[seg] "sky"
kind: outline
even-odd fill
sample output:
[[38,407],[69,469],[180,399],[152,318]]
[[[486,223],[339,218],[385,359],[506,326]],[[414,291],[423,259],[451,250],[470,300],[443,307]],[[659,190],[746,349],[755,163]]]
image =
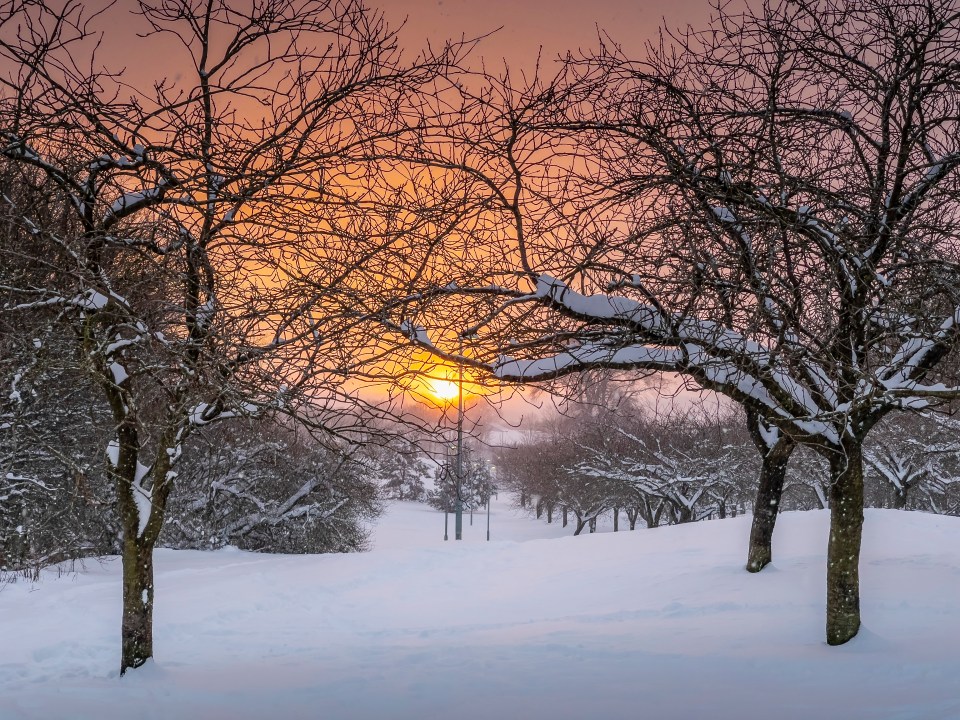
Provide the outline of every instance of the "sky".
[[435,43],[463,35],[472,36],[502,28],[482,44],[479,51],[489,61],[507,60],[512,66],[528,69],[533,66],[541,47],[544,59],[552,59],[568,50],[587,49],[596,45],[599,28],[628,50],[640,51],[645,41],[654,37],[664,20],[669,28],[691,24],[702,26],[710,16],[710,0],[525,0],[381,0],[370,4],[383,10],[392,23],[407,18],[404,37],[411,48],[422,46],[426,38]]
[[[489,70],[496,72],[507,63],[512,70],[528,72],[534,68],[539,55],[546,66],[568,51],[586,50],[596,47],[599,33],[607,34],[633,56],[642,58],[645,42],[655,38],[662,24],[674,29],[690,24],[702,29],[711,15],[711,0],[365,0],[366,6],[383,11],[391,27],[403,26],[400,37],[406,56],[414,55],[429,42],[436,46],[449,39],[471,38],[493,33],[483,40],[473,57],[475,61],[482,58]],[[180,50],[170,56],[164,39],[135,37],[146,29],[142,19],[129,12],[136,8],[136,0],[116,0],[109,13],[108,27],[126,32],[108,32],[99,51],[100,60],[111,70],[124,69],[126,77],[136,83],[153,81],[164,74],[175,80],[179,77]],[[85,5],[88,13],[108,5],[110,0],[96,0]]]

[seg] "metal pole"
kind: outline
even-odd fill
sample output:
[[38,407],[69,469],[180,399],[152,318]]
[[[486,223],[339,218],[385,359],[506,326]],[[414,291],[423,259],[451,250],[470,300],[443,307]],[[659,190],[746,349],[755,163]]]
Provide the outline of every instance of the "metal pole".
[[[455,512],[455,540],[462,540],[463,514],[462,486],[463,476],[463,366],[461,361],[458,368],[458,407],[457,428],[456,489]],[[462,357],[462,337],[459,346],[459,352]]]
[[488,491],[487,506],[487,517],[486,540],[490,542],[490,505],[491,499]]

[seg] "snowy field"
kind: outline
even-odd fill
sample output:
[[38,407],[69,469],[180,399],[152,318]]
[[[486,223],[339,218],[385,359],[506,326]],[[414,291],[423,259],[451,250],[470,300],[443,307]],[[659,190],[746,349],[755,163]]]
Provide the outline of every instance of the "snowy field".
[[960,519],[893,511],[868,511],[862,565],[864,630],[847,646],[829,649],[823,642],[827,513],[783,514],[777,529],[774,565],[755,577],[742,570],[749,527],[748,517],[640,532],[568,537],[568,532],[494,507],[492,543],[483,542],[485,515],[477,515],[464,543],[442,542],[443,516],[419,505],[395,503],[377,528],[374,551],[360,555],[270,556],[228,551],[213,553],[160,551],[157,558],[156,661],[122,679],[117,676],[120,596],[119,562],[87,563],[85,571],[60,577],[48,572],[40,583],[7,585],[0,592],[0,719],[311,719],[708,718],[712,720],[872,718],[960,719]]

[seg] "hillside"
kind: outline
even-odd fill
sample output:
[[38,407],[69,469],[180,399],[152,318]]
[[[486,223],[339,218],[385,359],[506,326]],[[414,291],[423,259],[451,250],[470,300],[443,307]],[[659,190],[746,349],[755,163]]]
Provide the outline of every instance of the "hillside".
[[0,592],[0,716],[5,720],[67,718],[332,718],[700,718],[748,720],[752,718],[960,718],[960,519],[894,511],[867,511],[862,568],[864,630],[847,646],[828,649],[823,640],[827,513],[783,514],[775,540],[776,563],[756,577],[743,571],[749,517],[644,531],[556,537],[565,532],[497,507],[492,524],[495,541],[481,542],[486,517],[478,515],[465,543],[442,542],[443,516],[415,504],[395,504],[375,534],[373,551],[359,555],[269,556],[227,550],[215,553],[160,551],[157,558],[156,661],[122,679],[117,676],[120,595],[119,562],[90,563],[78,574],[46,573],[40,583],[5,585]]

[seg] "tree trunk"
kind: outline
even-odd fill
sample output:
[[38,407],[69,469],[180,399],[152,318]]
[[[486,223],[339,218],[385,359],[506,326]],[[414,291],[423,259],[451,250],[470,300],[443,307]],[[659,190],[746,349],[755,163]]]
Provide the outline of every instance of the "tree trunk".
[[620,508],[613,508],[613,531],[618,533],[619,527],[619,520]]
[[568,509],[565,505],[562,509],[562,527],[566,527],[568,523]]
[[662,515],[666,508],[666,503],[660,502],[657,508],[652,514],[652,522],[648,527],[659,527]]
[[772,538],[781,503],[787,465],[795,447],[794,442],[777,430],[766,426],[756,411],[747,411],[747,426],[751,437],[761,456],[762,462],[751,530],[746,568],[750,572],[758,572],[772,561]]
[[596,517],[592,517],[589,521],[589,531],[591,534],[596,532],[596,525],[597,519]]
[[902,510],[906,509],[907,501],[907,487],[901,488],[894,488],[893,505],[893,509],[897,509]]
[[553,518],[553,512],[554,508],[552,503],[548,503],[546,507],[547,517],[547,523],[551,525]]
[[864,488],[862,445],[860,441],[845,439],[842,453],[835,454],[831,459],[830,515],[831,523],[828,550],[827,589],[827,617],[826,628],[828,645],[839,645],[848,641],[856,635],[860,626],[859,582],[859,559],[862,539]]
[[588,523],[587,519],[582,519],[577,515],[577,522],[575,531],[574,536],[579,536]]
[[772,538],[782,498],[787,465],[794,448],[793,443],[783,438],[762,455],[762,463],[752,523],[746,569],[750,572],[758,572],[772,561]]
[[543,509],[543,501],[538,499],[535,506],[536,518],[539,519],[542,517]]
[[123,571],[123,608],[121,633],[122,645],[120,674],[124,674],[127,670],[139,667],[153,656],[152,627],[152,616],[154,596],[153,551],[152,543],[144,542],[142,538],[134,538],[126,537],[123,543],[122,557]]

